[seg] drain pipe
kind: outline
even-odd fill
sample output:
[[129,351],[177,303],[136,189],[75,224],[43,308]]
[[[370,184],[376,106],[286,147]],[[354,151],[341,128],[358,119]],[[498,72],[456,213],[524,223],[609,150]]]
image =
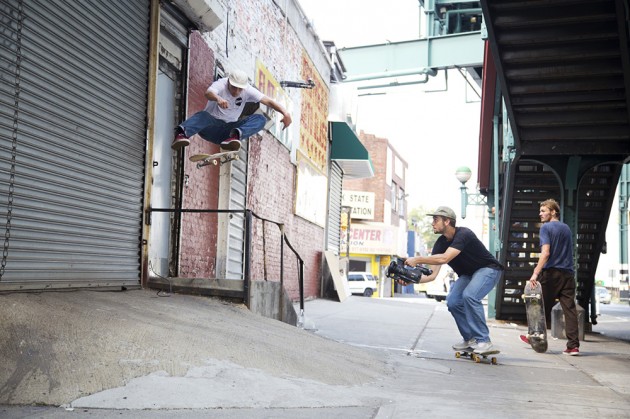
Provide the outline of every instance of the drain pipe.
[[403,76],[420,75],[437,76],[437,70],[432,68],[425,68],[418,69],[399,71],[390,72],[374,73],[363,76],[346,78],[342,81],[345,83],[360,81],[364,81],[385,78],[399,77]]
[[365,86],[361,86],[357,87],[357,90],[363,90],[379,88],[397,87],[402,86],[419,84],[423,84],[428,82],[429,78],[429,76],[425,74],[424,79],[415,81],[405,82],[399,83],[401,82],[395,81],[394,82],[387,84],[373,85]]

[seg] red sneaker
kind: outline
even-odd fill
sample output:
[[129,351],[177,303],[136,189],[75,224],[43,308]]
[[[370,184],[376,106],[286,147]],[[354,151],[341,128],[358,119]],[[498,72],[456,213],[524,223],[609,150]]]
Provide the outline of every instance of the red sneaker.
[[530,344],[528,337],[525,335],[520,335],[519,337],[521,341],[527,344]]
[[568,348],[563,351],[563,354],[572,356],[576,356],[580,354],[579,348],[575,347],[577,348]]
[[175,137],[170,147],[174,150],[178,150],[189,145],[190,145],[190,141],[184,134],[180,132]]
[[240,149],[241,145],[240,140],[235,137],[231,137],[220,143],[220,147],[221,149],[227,151],[236,151]]

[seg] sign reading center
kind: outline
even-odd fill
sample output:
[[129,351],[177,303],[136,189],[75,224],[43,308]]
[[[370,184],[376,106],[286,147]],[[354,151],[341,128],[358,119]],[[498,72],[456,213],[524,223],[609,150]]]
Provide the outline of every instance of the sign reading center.
[[352,208],[351,218],[355,219],[374,220],[374,199],[375,195],[373,192],[353,191],[348,191],[344,190],[342,193],[342,205],[347,206]]

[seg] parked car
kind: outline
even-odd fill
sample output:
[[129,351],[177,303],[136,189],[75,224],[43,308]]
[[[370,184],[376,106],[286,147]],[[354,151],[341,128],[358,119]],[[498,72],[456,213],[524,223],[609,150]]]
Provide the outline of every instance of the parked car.
[[445,300],[452,284],[456,279],[456,275],[449,266],[443,266],[435,280],[427,283],[413,285],[414,287],[419,293],[424,293],[428,298],[432,298],[439,302]]
[[366,296],[370,298],[377,289],[377,280],[375,276],[368,272],[348,272],[348,280],[349,288],[352,294],[358,294]]
[[605,304],[610,304],[611,302],[611,294],[607,288],[600,286],[596,286],[596,297],[598,302]]

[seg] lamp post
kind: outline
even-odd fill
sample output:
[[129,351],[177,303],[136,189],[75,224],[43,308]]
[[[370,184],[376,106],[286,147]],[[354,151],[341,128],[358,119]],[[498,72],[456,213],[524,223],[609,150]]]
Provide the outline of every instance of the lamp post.
[[472,174],[471,169],[465,166],[460,166],[462,167],[457,168],[455,175],[457,179],[461,184],[460,188],[461,194],[461,215],[462,219],[466,219],[466,207],[469,205],[483,206],[487,206],[487,200],[485,196],[479,193],[469,194],[467,190],[466,183],[471,177]]
[[[462,219],[466,217],[466,208],[468,205],[487,206],[487,197],[478,193],[468,194],[466,183],[470,178],[472,173],[469,167],[461,166],[456,171],[455,176],[461,184],[460,190],[461,192]],[[498,238],[496,229],[497,221],[497,215],[493,208],[490,212],[493,222],[493,227],[494,233],[490,235],[490,248],[495,250],[494,251],[495,256],[499,255],[496,246],[498,242]],[[496,287],[489,292],[488,297],[488,317],[496,317]]]

